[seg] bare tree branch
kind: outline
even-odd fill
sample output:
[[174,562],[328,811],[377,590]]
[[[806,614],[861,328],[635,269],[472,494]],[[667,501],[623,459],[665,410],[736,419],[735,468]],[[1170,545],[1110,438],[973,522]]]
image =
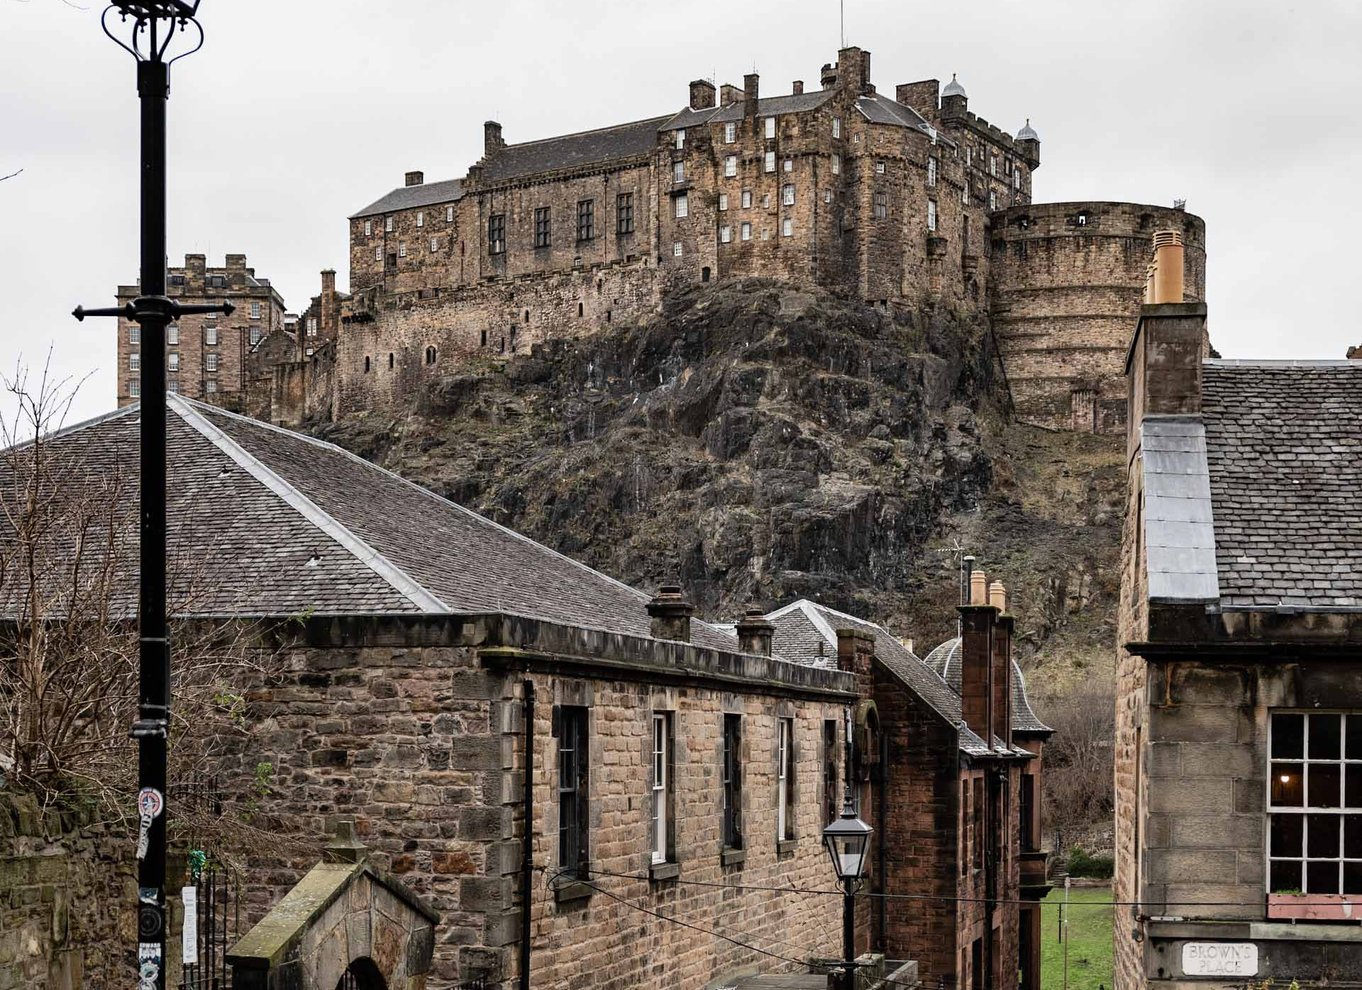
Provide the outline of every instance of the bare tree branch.
[[4,176],[0,176],[0,181],[5,181],[13,178],[21,174],[25,170],[21,168],[15,172]]

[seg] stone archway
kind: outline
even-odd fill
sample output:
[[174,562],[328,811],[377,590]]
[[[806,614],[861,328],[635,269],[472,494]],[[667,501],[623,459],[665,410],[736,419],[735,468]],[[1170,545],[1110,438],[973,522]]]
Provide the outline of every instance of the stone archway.
[[387,983],[376,963],[368,957],[363,957],[350,963],[334,990],[388,990]]

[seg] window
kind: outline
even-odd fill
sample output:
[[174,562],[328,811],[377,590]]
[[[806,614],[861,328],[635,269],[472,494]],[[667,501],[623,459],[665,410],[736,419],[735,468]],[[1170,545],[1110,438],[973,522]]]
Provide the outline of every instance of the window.
[[207,379],[205,382],[205,392],[211,394],[218,392],[218,383],[216,379]]
[[793,235],[793,220],[788,218],[787,218],[782,221],[782,236],[788,237]]
[[617,195],[617,234],[631,234],[634,230],[633,201],[633,193],[622,193]]
[[140,325],[134,325],[129,328],[129,343],[133,345],[140,345],[141,331]]
[[205,357],[205,371],[211,373],[217,372],[218,368],[218,353],[208,353]]
[[875,164],[875,172],[878,174],[885,174],[886,170],[886,163],[882,161],[877,161]]
[[837,154],[833,154],[831,157],[831,170],[833,175],[839,175],[841,171],[841,156]]
[[259,343],[262,338],[262,331],[260,327],[256,326],[251,326],[249,333],[249,344],[253,347]]
[[395,354],[391,351],[388,356],[388,365],[391,371],[395,366]]
[[684,193],[674,198],[674,209],[675,217],[679,219],[688,217],[688,196]]
[[671,713],[655,712],[652,717],[653,735],[651,785],[651,818],[652,862],[657,863],[667,862],[669,857],[669,843],[668,839],[671,799],[672,794],[670,765],[671,757]]
[[383,249],[381,245],[375,247],[374,256],[374,260],[381,262],[383,258]]
[[887,194],[882,192],[876,192],[873,198],[873,212],[875,219],[886,219],[888,216],[888,209]]
[[565,874],[584,879],[588,876],[588,793],[589,789],[588,744],[588,709],[581,707],[563,705],[560,709],[558,759],[558,811],[559,829],[558,866]]
[[166,343],[169,345],[179,345],[179,327],[175,324],[169,324],[166,328]]
[[736,143],[736,122],[727,122],[724,126],[724,142],[729,144]]
[[793,160],[790,158],[785,158],[782,163],[783,171],[787,173],[792,172],[793,166]]
[[752,207],[753,203],[753,195],[751,190],[743,190],[741,193],[741,207],[744,209],[748,209]]
[[738,159],[736,155],[727,155],[724,160],[724,175],[727,177],[735,177],[737,174],[737,167]]
[[213,288],[226,288],[226,277],[223,275],[214,275],[209,279]]
[[308,317],[306,323],[307,336],[314,337],[317,335],[318,321],[316,317]]
[[837,720],[824,720],[823,730],[823,823],[830,823],[839,816],[840,808],[838,789],[838,755]]
[[372,236],[372,220],[365,220],[363,227],[364,236],[367,237]]
[[764,171],[767,173],[774,173],[776,170],[776,156],[774,151],[769,151],[765,153],[764,164]]
[[407,246],[405,242],[400,242],[398,250],[398,257],[403,258],[407,257]]
[[764,124],[765,130],[765,137],[768,139],[774,139],[776,136],[776,117],[767,117]]
[[677,161],[673,163],[673,183],[681,183],[685,182],[685,165],[684,161]]
[[793,718],[780,718],[778,728],[777,776],[778,793],[777,798],[777,839],[786,841],[794,839],[794,802],[795,768],[793,742],[794,722]]
[[732,238],[732,233],[731,226],[722,226],[719,231],[720,237],[720,242],[726,244],[731,242]]
[[841,137],[841,118],[838,116],[834,116],[832,123],[832,135],[835,139]]
[[1021,172],[1019,168],[1013,172],[1013,189],[1019,191],[1021,188]]
[[725,193],[720,193],[718,199],[718,210],[722,212],[729,210],[728,201],[728,195]]
[[723,845],[728,848],[738,849],[743,847],[742,824],[742,769],[741,746],[741,715],[726,713],[723,717],[723,749],[722,772],[723,802],[722,807]]
[[448,206],[446,209],[445,219],[447,223],[452,223],[454,220],[454,215],[455,211],[453,206]]
[[551,207],[539,207],[534,210],[534,248],[548,248],[551,243]]
[[251,319],[260,319],[262,316],[262,309],[260,301],[252,301],[250,309],[251,313]]
[[1300,892],[1308,894],[1362,894],[1362,713],[1273,712],[1271,722],[1270,749],[1269,852],[1269,892]]
[[928,187],[934,187],[937,181],[938,161],[935,157],[929,157],[927,165],[927,183]]
[[969,180],[967,177],[963,184],[961,194],[961,201],[963,206],[968,206],[970,198],[970,185]]
[[428,346],[425,350],[425,365],[434,365],[437,360],[437,349],[433,346]]
[[675,131],[675,137],[674,146],[676,150],[683,150],[685,146],[686,135],[686,131],[683,127]]
[[506,248],[505,235],[505,214],[491,214],[488,219],[488,247],[490,255],[499,255],[505,253]]
[[995,189],[989,189],[989,209],[994,210],[998,209],[997,192]]
[[178,352],[169,352],[167,355],[167,372],[178,372],[180,363]]
[[1031,773],[1024,773],[1021,778],[1020,799],[1019,807],[1020,833],[1019,843],[1021,853],[1035,851],[1037,847],[1037,838],[1033,825],[1033,820],[1036,797],[1036,776]]
[[370,372],[371,368],[371,360],[370,356],[366,355],[364,359],[364,371],[366,374]]
[[823,198],[825,203],[832,203],[832,191],[829,189],[825,189]]
[[434,253],[438,251],[439,245],[438,237],[431,237],[429,243],[429,248],[430,252]]
[[752,226],[750,222],[743,222],[740,227],[740,239],[743,241],[747,241],[751,240]]
[[673,243],[673,257],[683,257],[683,243],[678,241]]
[[134,352],[129,355],[129,371],[140,371],[140,352]]
[[983,938],[977,938],[972,942],[971,951],[971,980],[970,984],[971,990],[985,990],[986,985],[983,956]]
[[391,216],[385,217],[385,232],[389,233],[394,232],[395,218]]
[[577,220],[577,238],[579,242],[594,240],[594,199],[578,201]]
[[170,394],[179,394],[179,384],[178,379],[171,378],[167,380],[167,389]]
[[419,229],[424,226],[424,211],[418,211],[416,214],[416,225]]
[[936,200],[928,200],[927,205],[927,225],[929,231],[936,231],[938,222],[937,205]]
[[990,175],[996,177],[998,174],[998,157],[995,155],[991,155],[990,160],[989,169]]
[[971,828],[973,836],[973,842],[972,863],[975,870],[982,870],[984,863],[984,854],[985,838],[983,825],[984,821],[984,779],[976,777],[973,781],[973,794]]
[[782,204],[786,206],[793,206],[795,203],[795,187],[793,183],[785,183],[782,188]]
[[214,324],[207,324],[204,328],[204,341],[206,346],[216,346],[218,343],[218,327]]

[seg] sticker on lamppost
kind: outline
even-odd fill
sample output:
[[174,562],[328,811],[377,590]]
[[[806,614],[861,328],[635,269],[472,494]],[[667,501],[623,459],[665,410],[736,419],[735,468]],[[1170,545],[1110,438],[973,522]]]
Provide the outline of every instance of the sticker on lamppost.
[[161,946],[156,943],[139,943],[138,950],[138,960],[139,990],[154,990],[161,972],[162,954]]
[[137,860],[145,860],[149,847],[150,829],[153,822],[164,810],[164,799],[160,791],[153,788],[148,787],[140,790],[137,801],[140,825],[139,837],[137,847]]
[[1258,972],[1258,948],[1255,943],[1187,942],[1182,947],[1182,965],[1184,976],[1256,976]]

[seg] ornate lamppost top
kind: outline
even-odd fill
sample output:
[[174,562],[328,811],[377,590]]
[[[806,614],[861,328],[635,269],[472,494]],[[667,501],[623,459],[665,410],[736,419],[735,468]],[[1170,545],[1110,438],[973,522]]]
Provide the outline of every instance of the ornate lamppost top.
[[[139,61],[172,63],[202,48],[204,36],[196,17],[201,0],[113,0],[102,15],[102,25],[106,34]],[[191,27],[198,40],[188,49],[167,60],[166,55],[177,34],[190,34]],[[111,18],[116,13],[119,22],[114,24]]]

